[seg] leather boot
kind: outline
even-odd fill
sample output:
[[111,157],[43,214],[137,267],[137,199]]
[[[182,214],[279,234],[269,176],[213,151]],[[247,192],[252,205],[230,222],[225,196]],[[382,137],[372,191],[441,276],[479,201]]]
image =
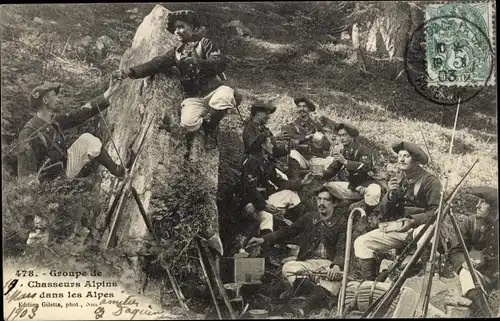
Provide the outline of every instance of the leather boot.
[[[266,245],[262,246],[261,255],[264,259],[265,258],[265,265],[273,268],[277,268],[281,266],[281,264],[275,260],[272,254],[272,248]],[[273,232],[271,229],[260,230],[260,237]]]
[[227,111],[225,110],[217,110],[211,109],[209,113],[204,117],[202,125],[204,129],[206,138],[206,142],[207,148],[211,149],[216,148],[217,144],[217,133],[216,129],[217,129],[219,123],[225,115]]
[[95,160],[106,168],[109,172],[115,176],[120,178],[125,176],[125,171],[124,167],[115,163],[107,151],[103,146],[100,153],[95,159]]
[[374,281],[377,275],[376,270],[376,263],[374,258],[369,258],[371,259],[359,259],[359,261],[362,273],[364,278],[369,281]]
[[489,306],[484,305],[489,303],[486,302],[486,303],[482,301],[481,296],[480,290],[476,289],[472,289],[467,292],[466,297],[472,301],[472,311],[475,315],[479,317],[479,316],[486,317],[486,311],[488,311],[489,307]]
[[300,179],[300,165],[298,161],[290,157],[288,167],[288,172],[289,180],[298,179]]

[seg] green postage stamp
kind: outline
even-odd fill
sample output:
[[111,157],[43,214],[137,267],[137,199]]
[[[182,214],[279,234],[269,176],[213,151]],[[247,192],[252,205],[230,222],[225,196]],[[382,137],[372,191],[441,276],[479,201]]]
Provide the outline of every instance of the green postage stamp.
[[493,65],[495,58],[493,14],[494,15],[493,3],[489,2],[468,3],[464,2],[453,2],[446,4],[432,4],[426,6],[426,68],[429,86],[480,86],[491,85],[495,83],[495,78]]

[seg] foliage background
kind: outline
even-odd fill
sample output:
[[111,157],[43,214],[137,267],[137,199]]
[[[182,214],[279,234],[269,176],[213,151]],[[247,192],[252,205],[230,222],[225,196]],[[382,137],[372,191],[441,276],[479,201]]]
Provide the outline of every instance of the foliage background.
[[[351,42],[341,38],[341,31],[350,31],[354,22],[363,24],[377,16],[385,3],[323,2],[199,3],[167,3],[163,5],[170,10],[191,9],[199,14],[207,35],[215,39],[229,59],[228,77],[233,80],[244,95],[240,110],[244,118],[249,117],[249,107],[255,100],[272,100],[279,108],[270,121],[270,128],[275,132],[294,117],[292,96],[297,92],[307,92],[320,107],[315,117],[325,116],[337,122],[349,122],[359,127],[363,142],[377,150],[377,166],[384,167],[395,159],[388,145],[395,138],[406,139],[423,145],[422,130],[433,159],[432,169],[442,171],[445,167],[451,170],[450,186],[454,185],[476,158],[481,159],[464,186],[484,185],[497,186],[497,134],[496,86],[487,88],[481,95],[461,107],[452,158],[447,156],[455,109],[436,105],[419,96],[403,77],[395,77],[401,70],[400,63],[369,59],[365,69],[361,69]],[[15,146],[18,133],[33,112],[28,108],[28,96],[32,88],[46,80],[62,82],[61,103],[67,111],[79,106],[104,91],[108,74],[118,67],[120,56],[131,43],[137,27],[155,4],[39,4],[33,5],[4,5],[0,7],[2,110],[1,123],[2,159],[2,212],[6,255],[16,256],[23,251],[22,242],[29,228],[25,213],[42,213],[56,220],[52,228],[67,232],[77,214],[88,220],[108,205],[91,183],[99,179],[94,165],[86,167],[78,184],[63,182],[29,188],[15,177],[16,169]],[[238,173],[243,155],[241,136],[242,125],[238,115],[231,115],[223,120],[219,137],[221,148],[218,201],[222,239],[228,247],[238,229],[234,228],[241,206]],[[171,248],[179,257],[174,268],[176,275],[188,280],[191,271],[188,263],[191,250],[184,248],[188,241],[180,236],[185,235],[181,224],[190,214],[186,212],[164,227],[181,240]],[[91,248],[75,246],[70,251],[76,253],[75,260],[64,264],[99,264],[110,266],[111,271],[119,271],[118,260],[107,258],[85,260],[95,254]],[[235,19],[241,20],[254,34],[249,37],[237,37],[228,33],[221,25]],[[473,211],[474,198],[461,192],[454,206],[460,215]],[[86,131],[95,132],[99,130],[98,117],[69,132],[69,141]],[[103,55],[95,48],[95,40],[103,35],[110,37],[114,43]],[[60,255],[68,248],[63,242],[51,244],[51,249]],[[52,256],[52,261],[43,264],[59,264],[58,256]],[[160,212],[165,204],[151,204]],[[175,196],[165,191],[165,202]],[[124,253],[116,253],[116,257],[123,257]],[[423,3],[411,2],[418,7]],[[179,230],[171,229],[175,226],[181,226]]]

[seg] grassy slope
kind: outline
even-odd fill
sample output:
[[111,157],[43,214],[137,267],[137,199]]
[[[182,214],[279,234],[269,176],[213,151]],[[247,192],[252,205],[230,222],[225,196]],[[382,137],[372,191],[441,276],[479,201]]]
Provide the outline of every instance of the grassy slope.
[[[358,126],[367,143],[374,147],[379,155],[378,164],[385,165],[393,158],[388,144],[397,137],[423,144],[419,128],[423,128],[434,163],[441,168],[447,165],[451,171],[450,186],[454,185],[476,158],[481,160],[464,185],[486,185],[497,186],[497,155],[495,95],[487,92],[463,107],[460,116],[455,144],[457,146],[451,159],[447,155],[454,112],[453,108],[446,109],[428,102],[416,94],[403,77],[393,81],[399,70],[384,73],[379,65],[373,71],[377,78],[362,74],[353,64],[353,54],[347,43],[331,43],[314,33],[310,20],[295,11],[299,6],[286,6],[270,3],[253,4],[247,3],[205,4],[165,4],[171,10],[188,7],[201,13],[209,28],[209,35],[218,35],[219,43],[230,60],[227,75],[236,81],[245,98],[240,108],[244,117],[248,116],[251,103],[258,99],[275,99],[278,108],[269,125],[275,131],[294,117],[292,96],[298,91],[309,94],[320,106],[319,114],[325,115],[336,121],[346,121]],[[2,141],[10,143],[28,117],[26,98],[30,89],[47,78],[54,77],[66,84],[62,97],[67,106],[76,106],[103,90],[102,77],[118,66],[119,59],[108,59],[107,64],[91,65],[72,55],[77,41],[87,34],[94,39],[106,33],[119,45],[113,53],[118,56],[129,46],[138,23],[130,19],[128,9],[139,8],[138,17],[144,17],[155,5],[113,5],[109,7],[83,6],[78,10],[54,6],[39,11],[34,7],[17,11],[16,26],[2,45]],[[233,19],[240,19],[253,31],[254,37],[242,39],[220,35],[220,25]],[[232,134],[235,144],[239,143],[240,123],[236,114],[223,122],[235,130]],[[39,57],[40,52],[46,51],[49,42],[54,44],[52,50],[57,56]],[[57,22],[38,25],[32,21],[35,16]],[[49,66],[47,77],[42,76],[43,60]],[[231,146],[223,155],[239,147]],[[483,143],[491,136],[489,144]],[[62,54],[67,41],[69,45]],[[19,54],[9,55],[14,50]],[[460,204],[471,205],[464,201]]]

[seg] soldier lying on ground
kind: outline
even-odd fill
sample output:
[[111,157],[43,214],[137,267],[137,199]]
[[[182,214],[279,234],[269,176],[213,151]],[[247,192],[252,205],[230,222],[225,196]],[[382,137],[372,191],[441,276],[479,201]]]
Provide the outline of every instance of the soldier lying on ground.
[[[345,208],[339,207],[340,201],[323,188],[317,195],[317,211],[311,212],[301,217],[292,225],[283,228],[275,232],[265,235],[261,238],[252,238],[248,244],[262,244],[266,247],[289,241],[298,235],[300,249],[296,260],[285,263],[282,269],[282,274],[292,286],[292,290],[296,295],[308,297],[304,312],[325,307],[332,295],[337,296],[341,283],[332,281],[341,279],[344,259],[347,223],[344,214]],[[327,279],[320,279],[318,285],[308,278],[297,274],[305,271],[314,272],[322,269],[326,271]]]
[[[288,208],[292,208],[300,203],[300,199],[296,191],[300,190],[303,186],[311,183],[312,179],[311,175],[308,175],[302,179],[286,180],[279,176],[276,170],[276,161],[272,155],[274,147],[269,136],[267,137],[262,144],[261,150],[250,153],[243,165],[243,182],[244,204],[247,203],[243,212],[246,217],[260,221],[260,236],[273,232],[273,217],[282,218]],[[267,253],[264,253],[268,263],[274,265],[273,261],[269,259]]]
[[[476,206],[477,210],[476,214],[467,217],[459,224],[459,228],[471,257],[473,265],[476,270],[478,278],[485,290],[489,292],[498,287],[499,272],[498,247],[499,240],[498,235],[499,231],[498,216],[498,190],[490,187],[476,187],[469,191],[480,198]],[[457,244],[450,250],[449,259],[459,277],[462,290],[462,295],[468,298],[472,301],[475,312],[481,315],[486,309],[480,299],[480,290],[475,288],[471,274],[466,263],[462,248]]]
[[169,13],[167,17],[167,30],[175,35],[182,44],[163,55],[154,58],[150,61],[116,73],[119,77],[142,78],[162,72],[170,73],[174,70],[179,73],[180,80],[184,94],[184,99],[181,104],[181,116],[180,125],[187,130],[187,136],[188,145],[192,141],[193,133],[203,125],[208,145],[213,149],[216,145],[216,136],[214,132],[219,122],[229,109],[235,108],[241,101],[241,96],[232,88],[223,84],[223,73],[226,68],[226,60],[219,49],[212,40],[194,33],[194,28],[198,27],[199,23],[194,12],[189,10],[182,10]]
[[[64,130],[78,126],[99,113],[99,109],[104,111],[109,105],[109,99],[119,86],[119,81],[111,80],[108,88],[103,94],[92,100],[80,108],[63,114],[57,114],[61,109],[58,103],[58,96],[61,84],[47,82],[40,86],[34,88],[30,96],[30,105],[37,113],[30,119],[20,132],[19,139],[21,150],[18,156],[18,177],[27,179],[32,182],[51,180],[64,174],[70,178],[75,178],[80,172],[83,167],[93,159],[101,164],[117,177],[124,177],[126,168],[114,162],[103,145],[100,139],[89,133],[85,133],[79,136],[67,150],[67,142],[63,132]],[[41,217],[35,217],[35,229],[40,230],[45,228],[47,223]],[[48,240],[47,235],[43,239]]]
[[341,151],[337,150],[334,151],[332,157],[334,161],[322,174],[323,179],[328,180],[334,177],[341,171],[345,169],[348,181],[335,181],[325,183],[325,187],[336,197],[343,200],[364,200],[363,207],[368,214],[379,204],[382,192],[382,188],[376,180],[372,177],[375,170],[373,163],[373,153],[369,147],[361,144],[358,139],[359,131],[354,127],[348,124],[340,123],[335,128],[343,146]]
[[[420,231],[429,218],[434,215],[439,205],[441,188],[441,184],[437,177],[423,169],[419,164],[424,165],[428,163],[428,156],[418,145],[404,141],[397,141],[392,144],[392,150],[398,154],[399,175],[389,181],[389,191],[383,198],[380,205],[381,221],[388,221],[397,220],[402,225],[398,230],[384,232],[378,229],[373,230],[356,238],[354,242],[354,252],[360,263],[365,279],[373,280],[377,277],[374,252],[384,252],[391,249],[400,249],[406,246]],[[428,262],[430,255],[430,244],[423,253],[421,257],[422,262]],[[420,246],[424,238],[423,236],[417,244]],[[425,233],[429,233],[433,230],[429,228]]]
[[325,170],[333,161],[333,157],[329,156],[331,143],[324,133],[323,126],[319,123],[313,120],[310,116],[310,112],[314,112],[316,108],[315,104],[307,98],[303,96],[298,96],[293,100],[297,107],[298,117],[291,123],[285,126],[282,131],[287,132],[291,139],[291,143],[296,147],[290,151],[289,174],[291,178],[299,178],[300,169],[308,169],[312,166],[322,166]]

